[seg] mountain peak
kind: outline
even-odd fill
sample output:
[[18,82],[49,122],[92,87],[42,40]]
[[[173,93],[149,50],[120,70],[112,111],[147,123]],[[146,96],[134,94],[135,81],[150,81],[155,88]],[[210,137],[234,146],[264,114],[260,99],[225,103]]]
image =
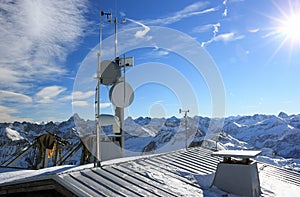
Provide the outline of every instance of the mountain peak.
[[278,116],[278,117],[283,118],[288,118],[289,117],[286,113],[282,112],[280,112]]

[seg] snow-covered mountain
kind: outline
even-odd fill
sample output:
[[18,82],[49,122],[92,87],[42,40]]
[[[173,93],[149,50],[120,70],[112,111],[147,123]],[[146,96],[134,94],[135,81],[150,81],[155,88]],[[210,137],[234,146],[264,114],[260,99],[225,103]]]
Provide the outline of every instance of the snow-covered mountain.
[[[262,155],[258,157],[259,160],[270,163],[300,170],[300,115],[288,115],[282,112],[278,116],[270,115],[236,116],[226,118],[222,132],[212,139],[218,141],[218,148],[262,150]],[[187,127],[185,127],[185,121],[176,117],[166,118],[156,118],[142,117],[135,119],[127,118],[124,125],[125,137],[125,152],[126,156],[137,155],[170,151],[182,148],[186,146],[207,145],[215,148],[216,142],[208,140],[202,143],[208,130],[211,119],[206,117],[201,117],[197,116],[192,118],[187,118]],[[36,138],[42,134],[48,133],[52,133],[65,139],[71,143],[62,150],[64,154],[70,151],[76,144],[80,143],[80,137],[94,133],[95,129],[95,122],[82,119],[76,114],[68,120],[60,123],[49,122],[44,124],[28,123],[29,122],[0,123],[0,165],[19,154],[25,148],[32,144]],[[27,157],[19,162],[18,167],[31,167],[33,152]],[[79,164],[80,152],[70,159],[68,164]],[[104,132],[109,132],[112,127],[103,127]]]

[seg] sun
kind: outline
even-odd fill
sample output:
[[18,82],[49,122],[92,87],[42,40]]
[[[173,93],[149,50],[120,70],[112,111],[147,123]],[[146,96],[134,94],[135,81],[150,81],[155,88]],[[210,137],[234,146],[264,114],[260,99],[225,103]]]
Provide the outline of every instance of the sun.
[[300,45],[300,13],[296,14],[294,14],[290,16],[287,16],[280,20],[280,24],[278,28],[278,32],[283,35],[286,39],[287,40],[291,41],[294,44],[299,43]]

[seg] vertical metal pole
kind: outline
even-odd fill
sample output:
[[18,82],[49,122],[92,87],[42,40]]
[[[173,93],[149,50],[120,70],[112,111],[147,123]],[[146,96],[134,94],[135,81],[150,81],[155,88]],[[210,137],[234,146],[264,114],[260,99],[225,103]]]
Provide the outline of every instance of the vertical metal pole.
[[116,59],[117,55],[117,17],[115,17],[114,22],[114,46],[115,44],[114,49],[114,59]]
[[101,127],[100,122],[100,79],[98,79],[97,86],[97,112],[96,116],[97,120],[96,125],[96,160],[95,167],[101,167],[101,158],[100,135],[101,130],[100,127]]
[[185,125],[185,148],[187,149],[188,148],[187,141],[188,136],[187,131],[187,112],[188,114],[189,110],[183,110],[179,109],[179,113],[180,113],[184,112],[185,114],[184,113]]
[[124,80],[124,94],[123,97],[124,95],[123,99],[125,105],[126,93],[126,88],[125,84],[126,80],[126,56],[124,52],[123,60],[124,68],[123,72]]
[[184,115],[185,119],[185,133],[186,135],[185,144],[186,150],[188,148],[187,145],[187,110],[185,113],[185,117]]
[[102,41],[102,21],[101,10],[100,13],[100,21],[99,30],[100,28],[99,37],[99,48],[98,59],[97,78],[97,89],[96,87],[97,95],[97,105],[96,124],[96,161],[94,164],[95,167],[101,167],[101,154],[100,133],[101,131],[100,126],[101,128],[100,121],[100,94],[101,76],[101,59]]

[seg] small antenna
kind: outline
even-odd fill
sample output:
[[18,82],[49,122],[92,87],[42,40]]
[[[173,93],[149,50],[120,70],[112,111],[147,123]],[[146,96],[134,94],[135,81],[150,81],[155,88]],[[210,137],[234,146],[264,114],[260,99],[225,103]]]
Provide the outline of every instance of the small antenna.
[[187,143],[187,114],[189,111],[190,110],[185,110],[179,109],[179,113],[184,113],[185,125],[185,148],[187,149],[188,148]]

